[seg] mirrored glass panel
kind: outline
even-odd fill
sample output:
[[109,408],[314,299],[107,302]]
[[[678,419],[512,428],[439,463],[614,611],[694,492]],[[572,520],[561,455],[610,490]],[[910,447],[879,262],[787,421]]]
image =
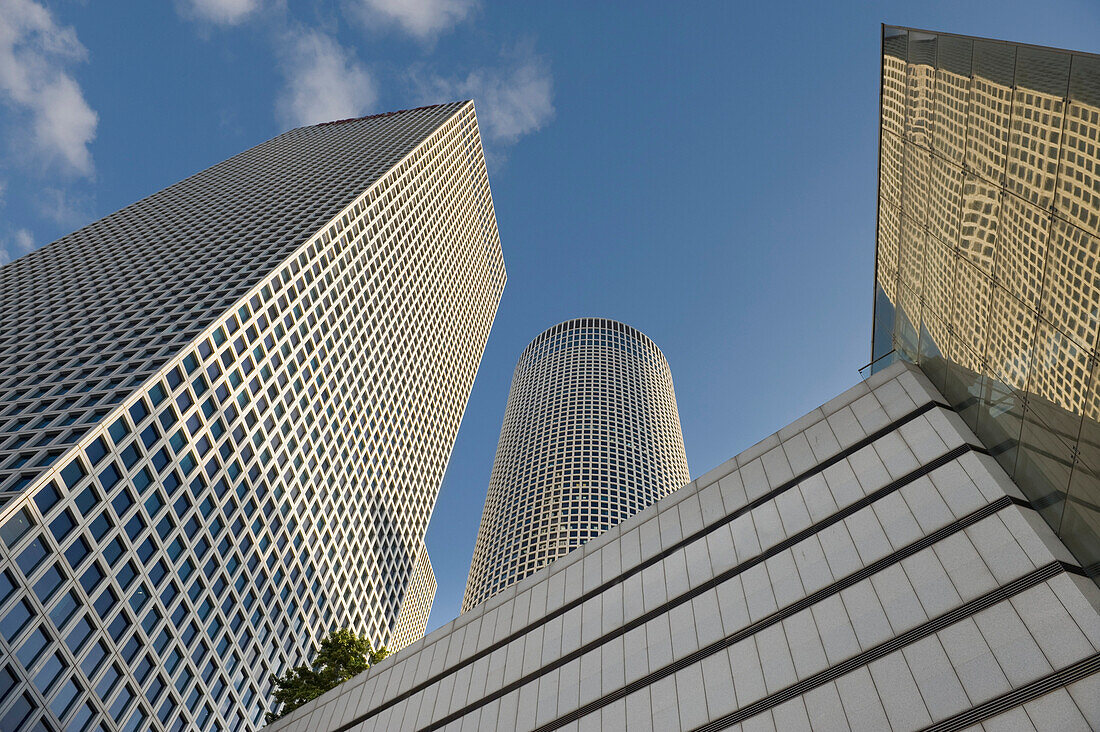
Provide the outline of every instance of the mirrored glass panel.
[[961,209],[964,175],[962,168],[937,155],[932,158],[931,165],[928,201],[928,217],[929,232],[942,242],[953,247],[958,244],[960,233]]
[[987,355],[987,361],[992,374],[1012,388],[1022,392],[1027,390],[1033,353],[1036,316],[1034,311],[1006,290],[998,287],[992,291],[993,302],[989,327],[989,339]]
[[1021,395],[987,372],[982,380],[977,409],[977,423],[975,432],[1006,471],[1010,472],[1015,468],[1023,424],[1024,404]]
[[1094,361],[1092,383],[1086,402],[1080,434],[1077,444],[1077,461],[1072,475],[1059,530],[1060,537],[1095,577],[1100,573],[1100,543],[1095,540],[1100,534],[1100,393],[1097,388],[1100,383],[1100,361]]
[[970,175],[964,181],[962,193],[962,208],[959,244],[960,255],[988,276],[992,276],[994,248],[999,219],[1002,193],[1001,189],[978,177]]
[[1065,100],[1068,89],[1070,58],[1067,54],[1020,46],[1017,58],[1007,170],[1007,189],[1041,208],[1049,208],[1053,200],[1054,186],[1062,135]]
[[937,68],[934,85],[933,147],[937,155],[949,160],[956,165],[961,165],[965,158],[965,148],[971,80],[973,45],[969,39],[947,36],[938,38],[937,49]]
[[932,136],[934,89],[937,37],[932,34],[910,31],[908,47],[907,82],[907,97],[905,127],[906,140],[924,148],[931,148]]
[[931,163],[931,152],[907,140],[904,146],[904,160],[902,176],[902,214],[923,227],[927,220],[928,188]]
[[961,343],[965,348],[951,355],[959,359],[960,363],[974,371],[981,371],[981,360],[985,353],[992,288],[992,281],[971,262],[960,256],[955,279],[956,289],[953,306],[953,324],[955,332]]
[[995,272],[998,283],[1024,302],[1031,309],[1038,309],[1047,254],[1047,244],[1051,223],[1051,215],[1015,196],[1010,195],[1003,198],[995,263]]
[[1097,329],[1100,324],[1100,241],[1079,228],[1059,219],[1053,220],[1049,240],[1050,253],[1047,259],[1040,309],[1041,314],[1086,347],[1095,347]]
[[1100,157],[1097,152],[1100,147],[1100,58],[1077,55],[1072,58],[1068,102],[1058,175],[1058,189],[1055,205],[1056,211],[1070,222],[1094,235],[1100,235]]
[[908,40],[908,32],[902,29],[888,28],[884,30],[883,47],[881,123],[883,130],[900,137],[904,132],[907,80],[907,71],[906,64]]
[[913,30],[887,27],[883,38],[880,176],[873,355],[891,353],[919,364],[1075,553],[1100,577],[1100,401],[1092,393],[1100,352],[1100,56]]
[[1015,55],[1015,48],[1009,45],[975,40],[973,54],[973,71],[967,129],[966,165],[977,174],[994,183],[1001,184],[1004,178],[1010,123]]

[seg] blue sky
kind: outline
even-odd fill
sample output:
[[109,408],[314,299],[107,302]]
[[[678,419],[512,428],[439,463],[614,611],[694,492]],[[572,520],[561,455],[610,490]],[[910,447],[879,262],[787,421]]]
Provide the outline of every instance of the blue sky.
[[556,322],[585,314],[616,318],[643,330],[663,349],[672,368],[692,476],[704,472],[853,384],[869,355],[876,174],[879,23],[884,22],[1099,52],[1100,8],[1093,0],[761,2],[492,2],[471,0],[334,0],[300,4],[265,0],[86,1],[0,0],[0,262],[6,261],[296,125],[473,96],[490,162],[490,176],[509,280],[426,539],[439,583],[430,629],[449,621],[458,612],[515,359],[534,335]]

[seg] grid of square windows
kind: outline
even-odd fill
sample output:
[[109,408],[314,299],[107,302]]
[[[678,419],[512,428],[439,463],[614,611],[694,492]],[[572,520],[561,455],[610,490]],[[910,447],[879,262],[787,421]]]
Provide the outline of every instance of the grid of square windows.
[[580,318],[554,326],[535,338],[522,354],[515,369],[462,608],[473,607],[687,483],[689,476],[671,373],[663,354],[651,340],[632,327],[605,318]]
[[0,430],[0,495],[20,492],[114,408],[198,336],[215,319],[410,152],[421,141],[462,106],[458,103],[358,120],[354,123],[295,129],[192,176],[0,268]]
[[[349,625],[381,645],[392,639],[400,610],[406,602],[443,472],[504,285],[505,274],[473,107],[469,102],[451,105],[427,128],[415,110],[404,126],[399,115],[385,117],[388,132],[380,137],[371,118],[309,128],[341,146],[339,154],[359,159],[405,150],[372,184],[347,194],[347,203],[265,271],[253,273],[254,285],[229,306],[202,313],[210,322],[102,418],[4,507],[0,523],[0,729],[245,729],[257,727],[269,702],[269,677],[303,661],[321,632]],[[292,166],[321,147],[308,131],[297,130],[267,143]],[[259,220],[266,211],[241,211]]]

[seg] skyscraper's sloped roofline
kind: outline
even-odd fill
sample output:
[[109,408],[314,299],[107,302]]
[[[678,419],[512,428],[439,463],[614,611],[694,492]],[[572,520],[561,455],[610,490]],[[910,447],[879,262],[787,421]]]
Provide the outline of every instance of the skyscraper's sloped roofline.
[[472,100],[467,99],[448,103],[442,103],[429,105],[362,116],[328,121],[306,126],[307,127],[323,127],[361,121],[384,118],[407,113],[431,110],[458,104],[472,103]]
[[159,191],[0,268],[0,478],[0,493],[22,490],[56,458],[57,450],[71,445],[243,297],[271,271],[334,221],[354,200],[402,162],[419,144],[471,103],[455,102],[327,124],[293,129]]

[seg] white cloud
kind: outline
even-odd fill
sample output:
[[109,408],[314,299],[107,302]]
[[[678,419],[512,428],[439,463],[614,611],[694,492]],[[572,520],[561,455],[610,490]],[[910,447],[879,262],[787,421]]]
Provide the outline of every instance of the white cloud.
[[85,225],[94,219],[94,201],[91,195],[78,193],[70,189],[46,188],[38,196],[37,204],[39,213],[44,217],[67,229],[75,229]]
[[11,237],[5,237],[0,240],[0,264],[4,264],[28,253],[36,249],[31,232],[25,229],[17,229]]
[[[89,176],[93,174],[93,162],[88,146],[95,137],[98,116],[87,103],[79,86],[65,68],[69,63],[87,61],[87,50],[80,44],[72,27],[58,27],[47,9],[32,0],[0,0],[0,95],[12,107],[29,117],[30,147],[43,156],[44,162],[72,173]],[[23,127],[16,122],[7,128],[14,134]]]
[[184,0],[179,7],[184,15],[189,17],[219,25],[238,25],[259,8],[260,3],[256,0]]
[[470,98],[474,100],[482,135],[489,141],[507,145],[515,142],[521,137],[541,129],[554,116],[552,74],[548,64],[534,53],[529,43],[503,54],[502,65],[498,67],[476,69],[463,78],[449,78],[438,76],[414,79],[424,101],[443,101],[461,98]]
[[377,101],[377,87],[372,77],[356,58],[354,52],[342,47],[331,37],[317,30],[300,30],[288,34],[283,43],[282,66],[287,82],[276,103],[276,111],[281,121],[289,126],[306,125],[364,115]]
[[475,0],[356,0],[350,4],[351,12],[366,26],[395,26],[408,33],[422,39],[430,39],[458,24],[471,14],[477,4]]

